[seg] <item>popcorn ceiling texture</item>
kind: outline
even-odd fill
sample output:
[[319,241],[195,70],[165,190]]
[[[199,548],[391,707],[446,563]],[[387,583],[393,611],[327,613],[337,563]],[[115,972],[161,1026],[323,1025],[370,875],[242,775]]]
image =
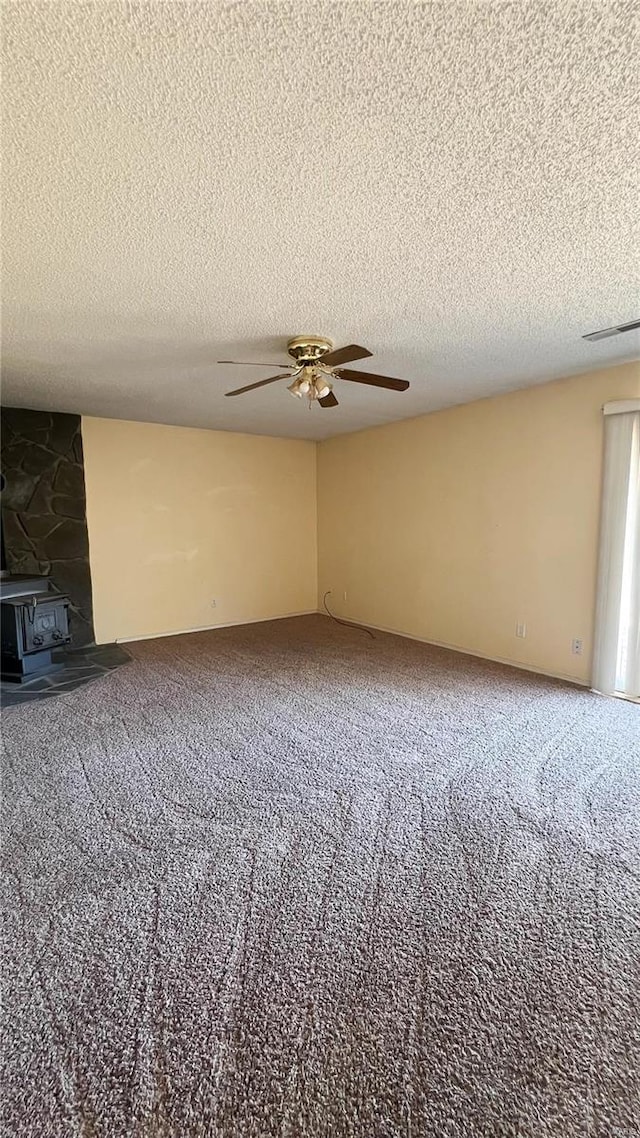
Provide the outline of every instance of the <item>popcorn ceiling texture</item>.
[[4,1134],[13,1138],[477,1138],[638,1138],[640,1043],[638,707],[505,667],[382,634],[373,640],[316,616],[135,644],[132,662],[91,686],[5,715],[5,871]]
[[[637,209],[638,7],[634,0],[526,2],[356,3],[20,3],[5,3],[5,398],[10,404],[106,416],[317,438],[623,360],[640,354],[637,334],[588,345],[580,334],[638,317],[638,258],[630,221]],[[376,353],[371,369],[408,378],[412,389],[404,395],[339,383],[340,408],[328,412],[290,399],[282,384],[227,401],[222,392],[268,375],[268,371],[216,366],[218,358],[283,361],[287,337],[307,331],[363,343]]]

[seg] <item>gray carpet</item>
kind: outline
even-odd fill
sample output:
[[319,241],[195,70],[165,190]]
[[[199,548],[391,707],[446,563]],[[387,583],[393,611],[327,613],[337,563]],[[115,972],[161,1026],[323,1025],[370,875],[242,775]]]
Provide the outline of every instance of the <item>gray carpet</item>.
[[9,710],[5,714],[6,912],[4,1042],[5,1136],[281,1138],[635,1138],[639,1132],[640,1007],[639,708],[550,680],[389,636],[367,637],[320,616],[139,643],[128,666],[69,695]]

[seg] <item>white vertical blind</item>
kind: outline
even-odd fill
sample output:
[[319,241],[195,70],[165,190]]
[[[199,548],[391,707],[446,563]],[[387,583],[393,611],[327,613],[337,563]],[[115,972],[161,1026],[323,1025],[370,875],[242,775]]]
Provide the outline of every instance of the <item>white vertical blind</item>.
[[634,698],[640,697],[640,400],[606,404],[604,411],[604,463],[594,659],[592,686],[598,691],[608,694],[620,694]]

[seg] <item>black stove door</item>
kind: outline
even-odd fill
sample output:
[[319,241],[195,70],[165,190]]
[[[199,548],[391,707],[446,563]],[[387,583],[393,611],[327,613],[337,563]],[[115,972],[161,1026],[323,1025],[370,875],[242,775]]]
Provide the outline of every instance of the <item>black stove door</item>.
[[68,599],[61,597],[53,597],[49,600],[32,602],[22,606],[23,649],[25,654],[69,642]]

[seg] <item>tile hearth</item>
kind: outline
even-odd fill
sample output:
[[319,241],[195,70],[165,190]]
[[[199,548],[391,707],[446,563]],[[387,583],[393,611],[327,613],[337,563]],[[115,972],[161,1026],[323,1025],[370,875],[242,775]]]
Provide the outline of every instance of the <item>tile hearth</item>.
[[0,683],[0,701],[4,708],[67,693],[111,672],[116,668],[130,661],[131,656],[123,646],[115,644],[93,645],[77,649],[60,649],[54,652],[54,662],[63,664],[63,668],[58,671],[40,676],[25,684],[6,682]]

